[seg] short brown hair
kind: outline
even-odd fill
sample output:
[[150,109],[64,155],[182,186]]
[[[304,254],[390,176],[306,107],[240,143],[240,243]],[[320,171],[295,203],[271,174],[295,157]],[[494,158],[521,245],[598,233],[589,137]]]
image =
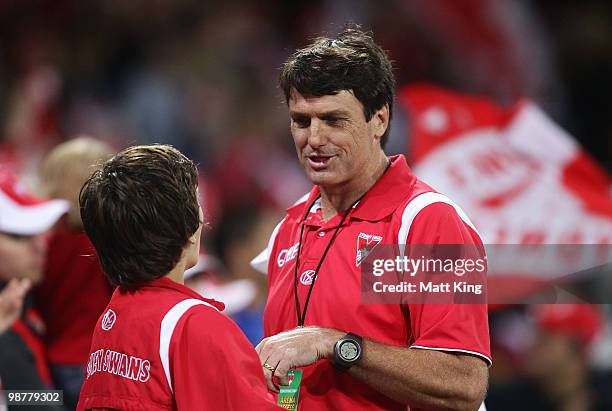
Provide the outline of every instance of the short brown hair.
[[197,192],[198,178],[195,164],[172,146],[167,145],[132,146],[120,152],[106,162],[100,170],[95,171],[82,187],[79,198],[81,215],[85,230],[97,251],[102,268],[112,283],[119,286],[135,286],[167,274],[177,263],[189,238],[195,233],[200,224],[199,207]]
[[[293,88],[306,97],[311,96],[317,97],[327,95],[333,95],[343,90],[352,91],[357,99],[363,104],[365,120],[370,121],[375,112],[388,104],[390,120],[392,115],[395,87],[392,65],[383,49],[374,42],[372,33],[363,31],[357,24],[347,24],[343,30],[335,39],[320,37],[304,48],[297,50],[282,67],[279,83],[288,104]],[[390,123],[381,139],[381,145],[384,149],[387,142],[390,128]]]

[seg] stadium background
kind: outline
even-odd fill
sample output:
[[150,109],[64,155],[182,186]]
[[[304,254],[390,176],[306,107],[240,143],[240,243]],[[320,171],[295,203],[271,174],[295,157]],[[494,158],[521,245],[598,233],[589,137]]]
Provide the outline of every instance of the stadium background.
[[[522,98],[531,98],[589,152],[609,174],[612,164],[612,125],[609,99],[612,91],[612,6],[606,1],[422,0],[390,1],[341,0],[204,2],[192,0],[150,2],[140,1],[119,2],[95,1],[4,1],[0,5],[0,162],[18,172],[32,187],[36,187],[42,158],[56,144],[84,134],[112,143],[117,150],[128,145],[157,142],[173,144],[199,163],[202,174],[202,194],[209,226],[204,235],[208,267],[220,292],[236,302],[235,319],[255,343],[260,337],[261,306],[265,300],[265,278],[252,271],[248,262],[262,248],[284,209],[309,189],[295,158],[284,103],[276,84],[279,68],[290,52],[318,34],[333,34],[347,21],[357,22],[373,30],[375,37],[394,59],[399,87],[417,82],[428,82],[466,93],[485,96],[505,108]],[[521,307],[495,314],[492,331],[495,364],[491,371],[490,410],[527,409],[518,399],[534,404],[532,409],[564,409],[538,387],[550,385],[547,374],[530,366],[538,342],[545,345],[537,355],[553,350],[558,341],[537,339],[539,323],[528,308]],[[596,325],[596,339],[575,339],[582,329],[564,334],[579,344],[575,350],[557,355],[580,356],[586,365],[587,383],[591,394],[610,407],[612,350],[607,332],[609,321]],[[409,116],[397,106],[388,153],[404,153],[410,158]],[[586,322],[579,315],[570,322]]]

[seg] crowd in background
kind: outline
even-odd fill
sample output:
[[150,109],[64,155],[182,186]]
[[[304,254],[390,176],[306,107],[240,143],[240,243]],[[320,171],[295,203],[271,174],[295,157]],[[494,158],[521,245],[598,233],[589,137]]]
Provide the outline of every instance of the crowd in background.
[[[392,0],[236,1],[109,2],[87,1],[1,2],[0,10],[0,165],[19,175],[23,183],[43,197],[69,200],[73,207],[50,235],[44,275],[26,301],[41,314],[41,335],[49,372],[47,384],[76,393],[88,350],[87,336],[113,291],[94,262],[77,258],[89,252],[76,207],[78,191],[92,166],[128,144],[171,143],[199,163],[201,175],[200,190],[208,228],[204,231],[201,264],[191,274],[188,285],[227,302],[230,314],[255,345],[262,338],[261,315],[266,296],[266,278],[253,271],[248,263],[264,246],[285,209],[310,189],[295,156],[286,110],[277,85],[278,69],[290,52],[318,34],[335,32],[348,20],[370,28],[395,63],[398,85],[427,81],[465,92],[488,96],[501,105],[509,105],[526,96],[535,100],[610,172],[612,168],[612,126],[610,109],[612,53],[612,7],[605,1]],[[580,410],[593,408],[587,404],[610,404],[612,350],[602,342],[609,327],[607,306],[574,307],[563,316],[543,308],[517,307],[492,314],[493,367],[489,397],[489,410],[522,409]],[[408,126],[411,119],[398,109],[393,120],[387,154],[404,153],[410,160]]]

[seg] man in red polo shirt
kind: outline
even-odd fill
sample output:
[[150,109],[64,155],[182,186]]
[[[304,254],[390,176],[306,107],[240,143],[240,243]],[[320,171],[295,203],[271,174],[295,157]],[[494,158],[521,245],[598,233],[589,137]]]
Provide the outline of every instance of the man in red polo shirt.
[[265,338],[257,348],[269,389],[276,392],[289,368],[303,367],[301,407],[306,410],[373,410],[438,409],[478,409],[483,400],[488,378],[487,366],[491,364],[486,305],[479,304],[363,304],[361,300],[361,244],[424,245],[459,244],[473,247],[484,258],[482,242],[474,226],[457,205],[416,178],[402,156],[388,158],[383,150],[388,134],[393,102],[394,84],[391,65],[386,55],[370,35],[351,25],[334,39],[321,38],[293,55],[283,67],[280,80],[290,112],[292,134],[299,159],[314,187],[311,192],[287,211],[287,215],[274,231],[267,248],[252,264],[264,269],[269,275],[269,294],[264,316]]
[[83,385],[78,405],[78,410],[268,410],[277,409],[268,391],[256,353],[239,328],[220,312],[224,307],[223,303],[204,298],[184,285],[184,271],[197,263],[203,219],[197,193],[197,172],[194,163],[172,147],[164,145],[130,147],[113,157],[85,183],[80,198],[81,215],[85,230],[96,249],[102,267],[111,282],[118,286],[95,327]]

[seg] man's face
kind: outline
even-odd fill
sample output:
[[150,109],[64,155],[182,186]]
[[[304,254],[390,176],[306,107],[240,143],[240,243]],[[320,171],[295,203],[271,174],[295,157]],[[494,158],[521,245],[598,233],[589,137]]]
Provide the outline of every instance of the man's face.
[[34,283],[41,281],[47,247],[47,240],[44,234],[33,236],[21,236],[4,233],[0,233],[0,281],[7,281],[13,278],[29,278]]
[[352,92],[343,90],[336,94],[317,97],[305,97],[293,89],[288,103],[291,120],[291,131],[299,159],[308,177],[313,184],[324,186],[338,186],[358,178],[366,168],[367,163],[381,150],[380,139],[387,126],[385,117],[380,115],[380,109],[370,121],[366,121],[362,105]]

